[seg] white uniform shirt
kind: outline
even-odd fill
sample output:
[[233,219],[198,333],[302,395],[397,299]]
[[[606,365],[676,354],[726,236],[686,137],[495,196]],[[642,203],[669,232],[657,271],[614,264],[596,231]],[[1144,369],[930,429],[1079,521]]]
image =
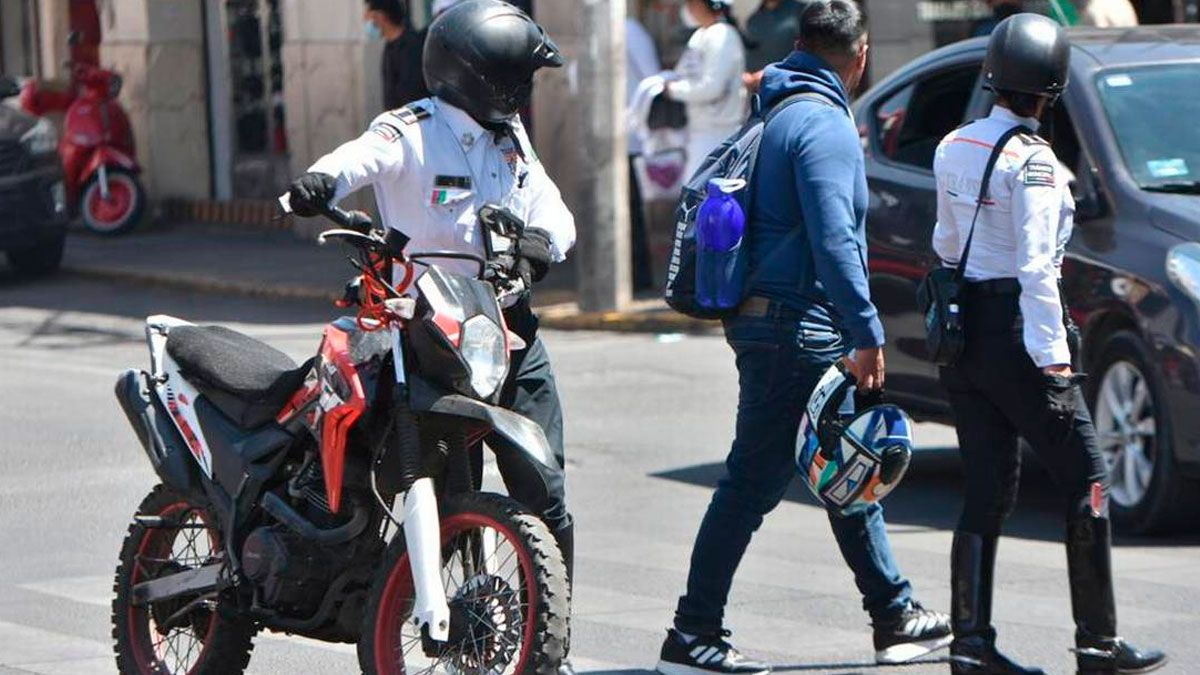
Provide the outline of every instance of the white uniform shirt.
[[709,26],[697,29],[689,39],[686,50],[676,67],[680,79],[670,82],[669,97],[686,103],[689,130],[726,130],[738,128],[746,119],[748,96],[741,78],[745,68],[745,54],[741,39],[734,27],[722,20]]
[[[498,138],[462,110],[434,97],[379,115],[361,137],[345,143],[313,164],[308,171],[329,174],[337,179],[335,202],[366,185],[373,185],[382,222],[410,237],[409,251],[446,250],[484,254],[483,234],[475,210],[489,202],[508,207],[530,227],[549,232],[554,262],[562,261],[574,243],[576,234],[573,216],[565,205],[559,191],[537,159],[519,117],[512,120],[513,134]],[[473,276],[478,267],[464,261],[438,261],[439,266]],[[513,135],[521,145],[520,151],[514,144]]]
[[[989,196],[980,211],[964,276],[970,281],[1016,278],[1021,286],[1019,303],[1024,322],[1023,339],[1027,352],[1038,367],[1070,363],[1058,283],[1063,254],[1073,226],[1074,204],[1068,185],[1067,172],[1062,168],[1049,145],[1035,137],[1021,135],[1010,140],[998,160],[990,180]],[[933,235],[933,249],[946,265],[957,264],[966,243],[986,163],[996,141],[1008,130],[1019,124],[1036,130],[1037,120],[1020,117],[997,105],[988,117],[972,122],[946,135],[935,152],[934,169],[937,181],[937,223]]]

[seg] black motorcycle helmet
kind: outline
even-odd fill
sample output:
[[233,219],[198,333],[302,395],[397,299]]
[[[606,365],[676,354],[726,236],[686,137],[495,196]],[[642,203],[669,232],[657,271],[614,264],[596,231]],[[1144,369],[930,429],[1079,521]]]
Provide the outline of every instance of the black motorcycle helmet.
[[1070,45],[1064,30],[1054,21],[1044,16],[1031,13],[1019,13],[1002,20],[991,33],[984,65],[984,86],[997,92],[1014,92],[1054,98],[1061,94],[1068,84]]
[[518,8],[499,0],[465,0],[439,15],[430,25],[423,52],[425,84],[432,94],[465,111],[479,122],[497,124],[509,121],[528,101],[531,94],[533,73],[541,67],[562,67],[563,59],[557,46],[539,25]]

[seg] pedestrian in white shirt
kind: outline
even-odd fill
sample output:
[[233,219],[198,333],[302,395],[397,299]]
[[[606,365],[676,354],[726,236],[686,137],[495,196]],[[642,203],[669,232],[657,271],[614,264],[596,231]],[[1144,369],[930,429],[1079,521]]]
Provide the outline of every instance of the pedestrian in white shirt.
[[681,7],[681,19],[685,25],[696,28],[676,68],[679,78],[668,83],[667,96],[686,105],[689,137],[686,176],[690,176],[709,153],[744,123],[747,113],[747,93],[741,80],[745,67],[745,50],[743,38],[734,24],[731,13],[732,0],[686,0]]
[[1073,222],[1074,205],[1065,174],[1049,144],[1035,134],[1041,119],[1068,85],[1070,46],[1062,27],[1042,15],[1019,13],[1001,21],[992,33],[983,70],[985,86],[996,93],[996,104],[989,115],[947,134],[935,152],[938,221],[933,234],[934,249],[945,264],[959,267],[965,284],[959,296],[965,345],[960,356],[939,373],[954,412],[965,473],[964,500],[951,551],[952,620],[951,671],[957,675],[1040,675],[1043,670],[1019,666],[997,650],[991,616],[994,564],[1000,530],[1015,502],[1020,470],[1020,438],[1024,438],[1051,472],[1065,501],[1067,568],[1075,630],[1075,652],[1079,673],[1142,673],[1165,663],[1163,652],[1137,649],[1117,635],[1107,498],[1107,474],[1094,427],[1074,372],[1059,281],[1060,270]]

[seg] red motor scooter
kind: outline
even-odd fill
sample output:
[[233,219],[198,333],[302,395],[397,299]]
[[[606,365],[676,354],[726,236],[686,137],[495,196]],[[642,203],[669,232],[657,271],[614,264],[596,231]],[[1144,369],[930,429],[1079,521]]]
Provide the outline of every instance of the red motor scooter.
[[121,89],[122,79],[119,74],[88,63],[70,62],[69,66],[71,79],[68,91],[54,91],[31,79],[25,83],[19,101],[22,109],[36,116],[65,111],[64,127],[58,149],[64,166],[68,203],[74,205],[89,230],[104,235],[115,235],[129,231],[138,224],[145,209],[146,195],[139,178],[140,168],[136,160],[133,135],[127,115],[116,99]]

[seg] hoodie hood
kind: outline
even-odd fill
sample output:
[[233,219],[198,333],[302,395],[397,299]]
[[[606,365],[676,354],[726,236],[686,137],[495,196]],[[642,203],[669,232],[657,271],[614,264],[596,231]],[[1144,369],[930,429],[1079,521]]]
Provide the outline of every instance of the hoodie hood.
[[770,65],[765,69],[761,83],[760,100],[764,108],[769,107],[785,97],[801,93],[815,93],[825,96],[849,111],[849,98],[839,75],[826,61],[808,52],[796,50],[784,61]]

